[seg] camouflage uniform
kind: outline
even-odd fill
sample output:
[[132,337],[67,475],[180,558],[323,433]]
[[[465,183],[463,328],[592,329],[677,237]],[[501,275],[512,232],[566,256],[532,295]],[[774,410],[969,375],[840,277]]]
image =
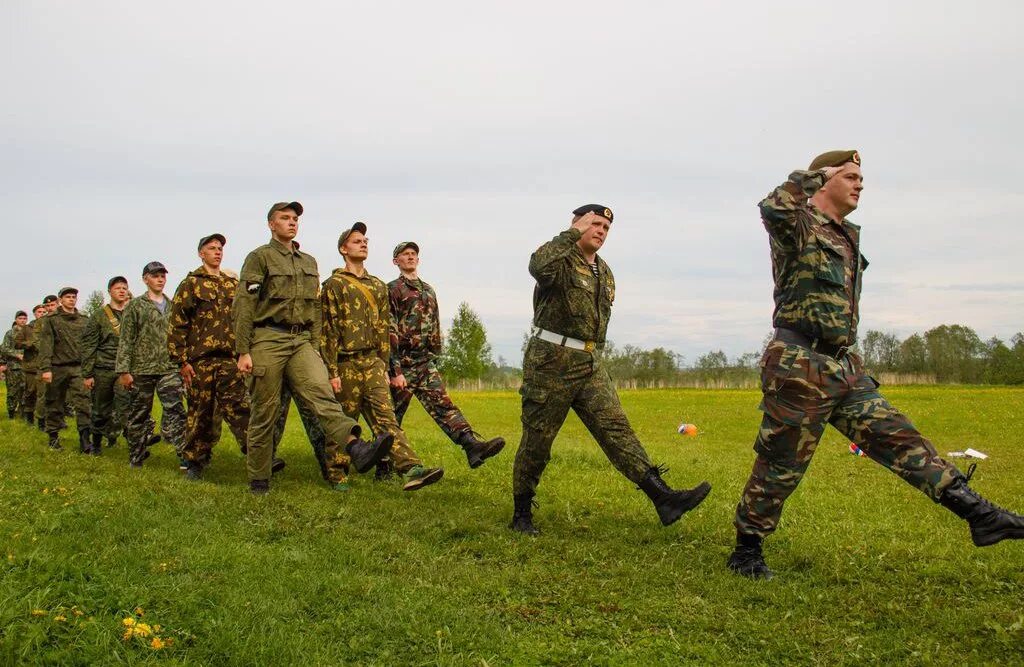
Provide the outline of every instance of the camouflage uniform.
[[167,339],[171,306],[170,299],[164,294],[165,311],[161,311],[148,295],[144,294],[129,301],[122,318],[115,371],[119,376],[129,372],[135,381],[129,392],[129,403],[127,415],[127,434],[130,464],[140,465],[148,455],[146,448],[150,433],[150,421],[154,395],[160,400],[162,410],[160,431],[163,439],[174,447],[178,456],[182,457],[186,416],[183,400],[184,389],[181,377],[168,352]]
[[570,408],[574,410],[617,470],[638,485],[654,467],[629,424],[607,371],[600,361],[615,293],[614,277],[606,262],[598,256],[596,277],[577,245],[582,233],[571,227],[543,245],[531,257],[528,269],[537,282],[534,293],[534,327],[587,342],[590,349],[579,350],[532,337],[527,346],[523,362],[522,413],[523,434],[515,459],[513,475],[513,492],[516,497],[532,497],[550,457],[551,446]]
[[82,375],[84,379],[93,378],[94,384],[91,394],[92,404],[91,418],[93,433],[103,435],[113,444],[124,430],[129,393],[119,382],[115,369],[123,312],[107,305],[95,312],[88,320],[82,339]]
[[0,351],[0,356],[7,367],[6,375],[7,397],[7,406],[9,417],[13,418],[21,413],[23,396],[25,389],[25,377],[22,370],[22,352],[14,348],[14,341],[22,326],[15,325],[5,334]]
[[443,379],[436,366],[436,358],[441,354],[441,336],[438,304],[433,288],[423,280],[410,280],[402,276],[387,285],[394,326],[390,330],[390,376],[404,375],[407,385],[402,389],[391,388],[395,414],[399,426],[415,394],[427,412],[451,440],[458,445],[461,434],[471,431],[471,426],[449,396]]
[[399,425],[391,401],[387,377],[390,344],[389,333],[391,322],[387,288],[381,280],[367,273],[360,277],[338,268],[324,284],[321,294],[322,324],[321,350],[330,378],[340,378],[342,387],[336,398],[345,413],[354,419],[361,414],[375,435],[389,433],[395,436],[389,457],[400,474],[422,464]]
[[737,509],[735,524],[739,534],[764,538],[776,529],[785,499],[794,491],[806,471],[826,424],[831,424],[873,460],[880,463],[936,501],[960,473],[956,468],[939,457],[933,445],[878,392],[878,383],[865,373],[860,356],[845,349],[856,341],[861,276],[868,263],[859,252],[860,228],[846,220],[836,223],[807,201],[825,184],[825,171],[797,171],[758,205],[770,239],[774,281],[776,339],[769,344],[762,358],[762,424],[754,445],[757,458]]
[[37,331],[43,318],[39,317],[28,323],[15,334],[13,344],[15,349],[21,351],[23,355],[22,362],[22,372],[24,376],[24,388],[22,398],[22,409],[24,418],[32,425],[35,421],[35,408],[38,391],[38,379],[36,359],[38,355],[37,340]]
[[211,437],[215,410],[226,420],[242,448],[246,446],[245,433],[249,427],[250,407],[244,378],[238,369],[234,354],[235,342],[231,319],[231,311],[238,280],[222,273],[218,275],[209,274],[202,266],[189,274],[179,286],[174,296],[167,341],[170,358],[180,366],[191,364],[195,374],[188,388],[188,412],[186,441],[182,454],[186,461],[208,462],[215,442]]
[[[45,429],[53,438],[58,431],[64,427],[65,405],[69,395],[75,410],[78,433],[87,435],[90,427],[90,404],[88,394],[82,383],[80,342],[87,320],[77,309],[69,313],[60,309],[42,320],[38,337],[37,371],[40,377],[47,372],[52,372],[52,380],[46,384],[46,406]],[[83,450],[90,450],[83,442]]]
[[234,305],[236,352],[252,356],[251,417],[248,433],[247,464],[250,482],[270,480],[274,444],[274,429],[280,415],[282,388],[284,382],[316,416],[327,436],[324,456],[333,482],[344,482],[348,460],[344,447],[350,436],[358,436],[361,430],[355,422],[344,414],[334,398],[323,362],[319,355],[321,320],[318,304],[318,270],[315,258],[300,251],[297,243],[291,242],[289,247],[273,240],[249,253],[242,268]]

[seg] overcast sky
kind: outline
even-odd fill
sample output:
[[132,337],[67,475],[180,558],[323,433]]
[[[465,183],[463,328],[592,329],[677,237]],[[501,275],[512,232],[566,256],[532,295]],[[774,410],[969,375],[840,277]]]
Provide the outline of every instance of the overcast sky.
[[755,204],[792,171],[827,149],[857,148],[862,154],[866,190],[851,220],[863,226],[862,251],[870,261],[862,298],[862,326],[906,335],[948,322],[970,325],[984,338],[1024,331],[1024,157],[1024,49],[1020,36],[1024,7],[1021,2],[515,2],[271,2],[81,3],[8,0],[0,4],[3,38],[0,178],[6,204],[0,314],[28,307],[68,283],[87,293],[123,273],[141,294],[141,266],[156,258],[169,266],[171,288],[196,264],[197,238],[216,230],[227,235],[225,266],[238,269],[246,253],[269,238],[264,214],[272,201],[297,199],[305,205],[298,240],[317,258],[324,278],[338,263],[336,236],[356,219],[369,224],[370,271],[387,281],[396,275],[390,248],[405,239],[421,245],[421,275],[437,289],[446,327],[461,300],[481,315],[497,355],[519,365],[521,339],[532,314],[528,254],[567,226],[572,208],[591,201],[611,206],[616,218],[603,254],[619,285],[608,337],[617,344],[669,348],[692,360],[705,351],[722,348],[730,357],[758,348],[770,326],[772,288],[767,240]]

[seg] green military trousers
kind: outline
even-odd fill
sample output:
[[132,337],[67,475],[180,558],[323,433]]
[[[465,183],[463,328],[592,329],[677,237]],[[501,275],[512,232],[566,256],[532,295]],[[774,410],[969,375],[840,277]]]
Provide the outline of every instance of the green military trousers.
[[568,348],[533,338],[529,342],[524,358],[524,377],[521,389],[523,434],[515,459],[513,473],[513,494],[518,495],[533,495],[551,455],[552,444],[570,409],[574,410],[616,469],[634,483],[639,483],[653,466],[647,454],[631,427],[607,372],[600,363],[600,351],[590,352]]
[[279,416],[282,384],[286,382],[297,399],[305,403],[316,416],[326,433],[325,459],[332,482],[337,477],[343,479],[346,460],[344,448],[351,436],[360,434],[362,428],[345,414],[333,396],[325,365],[311,344],[309,332],[293,334],[259,326],[254,331],[250,352],[253,364],[251,383],[251,413],[247,441],[247,469],[250,480],[270,480],[275,426]]
[[923,492],[936,502],[959,473],[956,467],[939,457],[933,445],[917,431],[908,418],[892,406],[878,391],[879,384],[864,372],[862,359],[852,352],[838,360],[800,346],[773,340],[762,357],[762,423],[754,445],[757,457],[736,512],[735,525],[739,533],[765,537],[776,529],[785,501],[798,485],[806,471],[826,426],[830,423],[871,458]]
[[402,474],[422,462],[413,450],[405,433],[399,426],[392,403],[385,364],[374,352],[365,355],[339,361],[338,370],[341,386],[337,399],[345,413],[354,419],[362,415],[376,437],[389,432],[394,438],[389,456],[396,470]]
[[90,402],[88,394],[83,385],[80,365],[67,365],[53,366],[51,383],[45,383],[45,431],[52,434],[58,432],[64,425],[65,407],[69,398],[74,408],[78,431],[90,429]]
[[35,419],[34,414],[38,388],[38,373],[34,370],[23,370],[24,382],[21,405],[23,416],[33,423]]
[[91,421],[93,431],[100,434],[114,442],[124,431],[129,400],[129,392],[120,384],[118,375],[111,369],[96,368],[94,374],[94,384],[91,394]]

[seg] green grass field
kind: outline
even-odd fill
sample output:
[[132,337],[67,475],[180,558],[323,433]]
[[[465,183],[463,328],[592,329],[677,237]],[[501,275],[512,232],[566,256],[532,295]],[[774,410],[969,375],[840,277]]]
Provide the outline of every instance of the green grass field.
[[[669,464],[668,483],[682,487],[708,478],[714,488],[706,503],[672,527],[662,528],[646,497],[616,473],[574,416],[564,426],[538,495],[540,538],[531,539],[509,532],[511,465],[520,434],[515,393],[458,394],[456,399],[480,433],[506,435],[508,448],[475,472],[417,405],[405,424],[421,457],[448,469],[442,483],[414,494],[355,475],[348,495],[328,490],[320,480],[297,416],[293,414],[282,452],[289,465],[266,497],[250,497],[239,452],[227,429],[204,481],[190,484],[179,472],[170,446],[158,445],[143,471],[129,470],[124,442],[97,460],[76,454],[66,431],[64,452],[49,452],[43,434],[4,418],[0,424],[0,557],[0,661],[4,664],[178,663],[268,665],[309,664],[453,665],[560,664],[1021,664],[1024,660],[1024,542],[1007,542],[981,550],[972,546],[966,525],[870,460],[849,455],[846,442],[830,429],[801,488],[788,502],[779,533],[766,543],[766,557],[778,576],[771,582],[752,582],[732,575],[723,567],[734,538],[731,516],[751,464],[759,394],[752,391],[663,390],[623,392],[625,408],[655,461]],[[999,504],[1024,512],[1024,389],[928,387],[890,389],[887,394],[943,452],[974,446],[992,457],[980,463],[972,485]],[[701,427],[697,438],[681,438],[674,429],[684,419]]]

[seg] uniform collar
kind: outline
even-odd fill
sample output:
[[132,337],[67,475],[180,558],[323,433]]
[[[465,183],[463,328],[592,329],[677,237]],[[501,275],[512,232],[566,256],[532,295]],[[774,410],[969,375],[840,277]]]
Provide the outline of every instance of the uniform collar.
[[275,248],[283,255],[296,255],[300,254],[300,243],[294,240],[291,241],[292,248],[290,250],[279,242],[273,239],[267,244]]

